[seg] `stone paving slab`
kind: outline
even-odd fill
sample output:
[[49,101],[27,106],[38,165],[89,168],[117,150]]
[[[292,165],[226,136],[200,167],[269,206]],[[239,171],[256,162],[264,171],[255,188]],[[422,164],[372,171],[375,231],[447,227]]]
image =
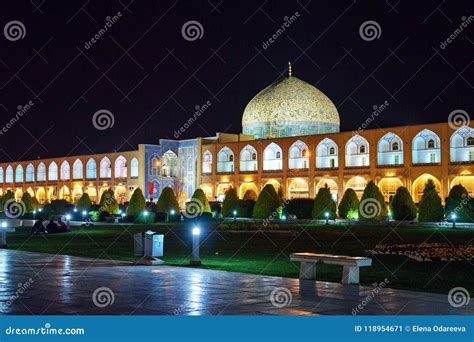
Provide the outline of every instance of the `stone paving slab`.
[[[351,315],[354,308],[363,303],[373,291],[372,287],[277,277],[253,275],[233,272],[208,270],[186,267],[158,266],[134,266],[132,263],[10,250],[1,249],[0,254],[0,314],[25,315],[239,315]],[[474,315],[474,302],[459,308],[451,307],[446,295],[382,288],[371,300],[367,301],[358,314],[367,315]],[[96,290],[101,294],[94,297]]]

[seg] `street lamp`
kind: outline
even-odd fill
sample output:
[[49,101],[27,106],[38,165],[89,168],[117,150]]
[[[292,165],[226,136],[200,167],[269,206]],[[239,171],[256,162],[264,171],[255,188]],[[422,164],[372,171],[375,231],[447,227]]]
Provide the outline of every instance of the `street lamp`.
[[456,214],[454,213],[451,214],[452,224],[452,228],[456,228],[455,227]]
[[329,212],[325,212],[326,224],[327,225],[329,225]]
[[234,210],[233,213],[234,217],[234,221],[236,221],[237,214],[237,210]]
[[35,220],[36,212],[36,210],[33,210],[33,220]]
[[283,215],[281,216],[281,220],[284,220],[282,221],[286,220],[287,216],[286,218],[286,215]]
[[192,259],[190,263],[192,265],[197,266],[201,265],[200,255],[199,250],[200,232],[200,228],[196,226],[197,227],[193,227],[192,232],[193,240],[192,255]]
[[73,211],[76,212],[77,212],[77,208],[74,208]]

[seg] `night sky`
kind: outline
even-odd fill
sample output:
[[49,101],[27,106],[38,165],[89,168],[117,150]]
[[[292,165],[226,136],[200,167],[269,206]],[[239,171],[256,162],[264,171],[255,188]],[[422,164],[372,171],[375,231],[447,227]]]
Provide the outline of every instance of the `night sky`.
[[[15,1],[1,4],[0,21],[2,32],[0,39],[0,130],[0,158],[2,162],[135,149],[139,143],[157,144],[160,138],[170,138],[193,115],[196,105],[212,104],[179,139],[213,135],[217,132],[241,133],[241,117],[246,104],[259,91],[286,73],[288,61],[292,61],[294,75],[316,86],[334,102],[340,114],[342,130],[355,130],[371,114],[373,106],[388,101],[389,105],[369,127],[375,128],[446,121],[449,113],[457,108],[472,112],[474,20],[443,49],[440,45],[473,14],[473,1],[345,1],[191,1]],[[95,129],[92,119],[95,112],[102,109],[110,111],[114,118],[114,126],[104,130]],[[380,27],[380,36],[372,40],[363,40],[358,29],[367,21],[375,21]],[[200,39],[183,38],[182,26],[193,19],[203,27]],[[12,21],[19,21],[26,29],[17,37],[6,34],[3,28]],[[7,130],[5,126],[15,114],[19,105],[23,106],[31,101],[34,105]],[[119,18],[89,49],[85,46],[115,14]],[[264,44],[293,15],[295,19],[275,41],[265,48]]]

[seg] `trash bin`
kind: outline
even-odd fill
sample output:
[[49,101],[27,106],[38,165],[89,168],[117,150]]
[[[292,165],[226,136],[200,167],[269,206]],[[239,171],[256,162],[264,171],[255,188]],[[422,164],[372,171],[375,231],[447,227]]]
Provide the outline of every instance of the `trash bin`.
[[159,257],[163,256],[163,249],[164,235],[160,234],[157,234],[149,229],[148,231],[141,233],[134,234],[134,255],[136,256]]

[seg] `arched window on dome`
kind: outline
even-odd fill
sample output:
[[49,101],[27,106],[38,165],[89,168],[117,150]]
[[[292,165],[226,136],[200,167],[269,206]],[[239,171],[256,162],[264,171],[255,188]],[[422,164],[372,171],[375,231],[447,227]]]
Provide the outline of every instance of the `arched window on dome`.
[[233,152],[230,148],[226,147],[224,147],[218,152],[217,157],[217,172],[220,173],[224,173],[233,172],[234,170],[234,156]]
[[424,129],[416,135],[412,142],[412,164],[435,164],[440,163],[440,140],[437,134],[427,129]]
[[212,154],[210,151],[206,150],[203,154],[203,161],[202,168],[202,172],[206,174],[211,174],[212,172]]
[[338,158],[337,151],[338,151],[336,143],[332,140],[328,138],[324,138],[317,146],[316,151],[316,168],[319,169],[338,168]]
[[265,149],[263,153],[263,170],[268,170],[266,171],[275,170],[281,170],[282,168],[282,150],[280,146],[274,143],[270,143]]
[[377,165],[381,166],[386,165],[403,165],[404,162],[403,157],[403,151],[401,147],[403,146],[403,142],[399,136],[391,132],[389,132],[382,137],[378,142],[377,149]]
[[247,145],[241,150],[240,155],[240,171],[248,172],[251,171],[257,171],[257,155],[256,150],[253,146],[249,145]]
[[369,166],[369,145],[367,140],[363,137],[359,135],[354,135],[346,144],[346,167],[362,167]]
[[453,133],[450,139],[450,162],[474,162],[474,129],[467,126],[463,126],[457,130]]
[[289,156],[288,165],[289,169],[307,169],[309,166],[309,159],[307,155],[308,146],[303,142],[301,140],[297,140],[296,142],[292,144],[289,150]]

